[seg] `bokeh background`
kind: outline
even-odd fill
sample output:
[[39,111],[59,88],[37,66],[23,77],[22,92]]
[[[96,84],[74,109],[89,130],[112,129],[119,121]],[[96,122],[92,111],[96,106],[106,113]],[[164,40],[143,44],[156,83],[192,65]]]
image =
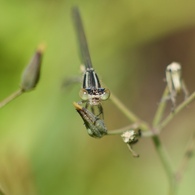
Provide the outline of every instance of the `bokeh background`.
[[[124,104],[144,120],[151,122],[166,84],[164,80],[166,66],[173,61],[181,62],[183,69],[183,76],[191,94],[194,90],[195,76],[195,1],[191,0],[138,1],[132,0],[101,0],[97,1],[36,0],[31,1],[19,0],[0,0],[0,99],[4,98],[17,89],[20,84],[21,73],[33,54],[39,43],[45,43],[47,47],[44,56],[40,83],[34,91],[25,94],[0,110],[0,185],[10,195],[86,195],[151,194],[165,195],[168,191],[168,184],[166,175],[152,142],[149,138],[140,140],[135,149],[140,155],[139,159],[134,159],[119,136],[111,136],[100,139],[94,139],[88,136],[82,121],[72,105],[72,101],[79,101],[78,92],[80,88],[79,84],[65,89],[62,84],[66,78],[79,75],[80,62],[77,43],[70,12],[72,6],[76,4],[80,7],[94,67],[104,82],[120,99]],[[173,120],[161,134],[162,141],[168,151],[173,163],[177,167],[181,159],[187,143],[195,127],[194,120],[195,106],[193,102]],[[106,126],[110,129],[116,129],[128,125],[130,121],[108,100],[104,105]],[[179,194],[194,195],[195,165],[194,157],[190,162],[179,189]],[[172,109],[169,102],[166,114]],[[178,101],[182,100],[182,94]]]

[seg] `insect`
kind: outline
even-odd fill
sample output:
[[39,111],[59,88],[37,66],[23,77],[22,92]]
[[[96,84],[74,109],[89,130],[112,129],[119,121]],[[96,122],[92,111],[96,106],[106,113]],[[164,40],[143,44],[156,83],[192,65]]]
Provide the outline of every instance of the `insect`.
[[176,62],[172,62],[171,64],[167,66],[166,71],[166,79],[169,92],[169,95],[167,99],[171,99],[173,106],[174,109],[176,105],[176,98],[178,94],[182,91],[183,91],[186,99],[188,96],[188,92],[184,82],[182,79],[182,75],[181,66],[180,64]]
[[96,106],[98,109],[98,115],[102,114],[103,116],[103,108],[101,104],[101,101],[107,100],[109,98],[110,94],[109,90],[101,87],[100,81],[97,74],[94,70],[92,66],[92,63],[90,55],[86,38],[80,14],[78,7],[73,7],[72,10],[72,14],[76,32],[79,44],[82,62],[85,66],[84,74],[83,77],[82,88],[79,93],[79,94],[81,98],[81,103],[86,103],[86,108],[88,108],[88,106],[91,106],[92,113],[94,113],[95,115],[95,111],[94,107]]
[[100,138],[105,135],[107,134],[107,128],[106,128],[103,120],[96,116],[91,112],[84,107],[82,107],[77,103],[74,102],[73,104],[75,107],[77,111],[83,120],[86,128],[89,135],[95,138]]

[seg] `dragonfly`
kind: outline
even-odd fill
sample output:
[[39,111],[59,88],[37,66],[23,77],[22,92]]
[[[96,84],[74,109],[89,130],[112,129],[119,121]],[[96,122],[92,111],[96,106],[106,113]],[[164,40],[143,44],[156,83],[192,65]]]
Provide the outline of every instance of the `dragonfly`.
[[82,63],[85,67],[82,84],[82,87],[79,93],[79,95],[81,99],[81,104],[86,102],[85,106],[86,110],[90,105],[92,113],[95,114],[95,107],[97,107],[99,112],[98,115],[102,115],[103,117],[103,108],[101,102],[107,100],[110,96],[110,90],[102,87],[99,79],[97,74],[93,68],[91,59],[87,42],[80,13],[78,7],[73,7],[72,10],[72,15],[76,33],[80,49],[80,51]]

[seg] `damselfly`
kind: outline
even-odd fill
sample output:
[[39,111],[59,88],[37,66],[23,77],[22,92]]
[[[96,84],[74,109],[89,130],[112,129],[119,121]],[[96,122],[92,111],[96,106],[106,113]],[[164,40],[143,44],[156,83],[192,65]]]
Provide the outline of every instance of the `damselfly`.
[[83,78],[83,84],[79,94],[82,100],[81,102],[86,104],[86,108],[90,105],[93,113],[95,112],[94,110],[94,106],[97,106],[99,111],[98,115],[101,114],[103,115],[103,109],[101,103],[102,100],[106,100],[109,98],[110,94],[109,90],[101,87],[101,85],[99,79],[92,66],[92,62],[91,60],[87,42],[80,14],[79,10],[77,7],[73,7],[72,12],[72,14],[79,44],[82,60],[82,62],[85,66],[85,70]]

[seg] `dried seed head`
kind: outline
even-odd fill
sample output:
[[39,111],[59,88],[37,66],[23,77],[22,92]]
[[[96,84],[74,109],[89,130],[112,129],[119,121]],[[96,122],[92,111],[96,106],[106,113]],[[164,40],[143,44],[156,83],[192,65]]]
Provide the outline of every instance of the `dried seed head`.
[[181,66],[180,64],[176,62],[172,62],[171,64],[167,66],[166,71],[166,79],[169,90],[172,96],[174,93],[175,97],[177,93],[179,93],[182,89],[181,71]]
[[124,132],[121,136],[124,142],[124,143],[129,144],[133,144],[137,142],[139,137],[141,136],[141,130],[139,129],[137,130],[129,130]]
[[32,58],[30,62],[26,67],[22,75],[21,85],[21,89],[24,91],[29,91],[35,88],[39,80],[40,76],[40,71],[42,59],[43,54],[45,47],[43,44],[41,45],[40,45]]
[[127,145],[129,150],[132,154],[135,157],[139,157],[139,154],[138,154],[133,150],[132,146],[136,143],[138,142],[138,139],[141,135],[141,130],[139,129],[135,129],[137,130],[129,130],[124,132],[121,136],[125,144],[126,143]]
[[172,71],[172,72],[176,71],[176,72],[181,70],[181,65],[180,64],[176,62],[172,62],[171,64],[167,66],[167,71]]
[[172,102],[173,106],[172,110],[173,108],[173,112],[176,106],[176,99],[178,95],[181,91],[184,93],[185,97],[185,100],[188,96],[188,91],[186,86],[182,77],[182,69],[180,64],[176,62],[172,62],[171,64],[167,66],[166,71],[166,79],[167,85],[169,92],[168,98],[167,96],[166,99],[170,99]]

